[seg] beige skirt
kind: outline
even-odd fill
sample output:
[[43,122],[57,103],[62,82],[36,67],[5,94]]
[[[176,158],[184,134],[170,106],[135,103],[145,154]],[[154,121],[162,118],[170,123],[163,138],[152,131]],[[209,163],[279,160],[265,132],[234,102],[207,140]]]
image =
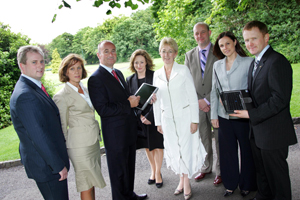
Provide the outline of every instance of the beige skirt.
[[76,182],[77,192],[80,192],[88,190],[94,186],[97,187],[102,188],[106,186],[106,184],[103,178],[101,170],[101,161],[100,148],[99,141],[97,141],[94,145],[86,147],[78,148],[68,148],[68,154],[71,161],[73,165],[75,172],[75,176]]

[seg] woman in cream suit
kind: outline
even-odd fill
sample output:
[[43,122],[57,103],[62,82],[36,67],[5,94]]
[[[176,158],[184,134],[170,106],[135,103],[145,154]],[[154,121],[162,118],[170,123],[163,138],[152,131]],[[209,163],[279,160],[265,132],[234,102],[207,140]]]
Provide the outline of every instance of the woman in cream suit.
[[[219,140],[220,162],[220,167],[223,183],[226,190],[224,196],[230,196],[239,185],[241,195],[244,196],[248,195],[250,191],[256,190],[255,169],[249,139],[249,123],[248,119],[235,118],[228,115],[223,107],[216,89],[216,79],[215,72],[216,72],[223,90],[223,91],[247,89],[248,83],[247,84],[248,71],[253,58],[247,57],[245,52],[240,45],[233,33],[229,32],[223,32],[218,37],[214,46],[213,54],[221,60],[215,62],[213,68],[214,72],[213,73],[211,97],[211,121],[214,128],[219,128]],[[239,169],[238,146],[240,147],[241,170]]]
[[101,162],[99,141],[100,139],[100,131],[98,122],[95,119],[94,109],[90,100],[87,88],[84,87],[80,80],[86,77],[87,73],[84,67],[84,61],[78,54],[70,54],[63,59],[59,69],[59,75],[60,81],[65,83],[64,87],[55,95],[53,99],[59,109],[61,119],[62,129],[65,137],[68,154],[74,167],[76,181],[77,191],[81,193],[81,199],[86,200],[95,199],[95,193],[94,186],[102,188],[106,185],[102,176],[101,169]]
[[164,63],[163,67],[154,73],[153,84],[159,88],[157,95],[157,100],[154,104],[154,114],[155,124],[158,130],[164,137],[165,156],[167,164],[175,173],[180,175],[180,181],[174,193],[176,195],[178,195],[184,191],[184,198],[189,199],[192,195],[189,179],[200,169],[204,161],[206,153],[199,137],[198,129],[199,117],[198,101],[192,77],[187,66],[180,65],[174,61],[178,51],[178,47],[175,41],[171,38],[164,38],[160,43],[159,49],[160,55]]

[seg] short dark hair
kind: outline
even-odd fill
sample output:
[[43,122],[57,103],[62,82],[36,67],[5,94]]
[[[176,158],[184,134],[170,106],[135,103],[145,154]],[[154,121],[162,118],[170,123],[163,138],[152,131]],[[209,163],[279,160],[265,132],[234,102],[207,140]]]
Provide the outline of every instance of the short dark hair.
[[132,72],[136,72],[135,68],[134,67],[134,61],[136,57],[140,55],[144,57],[146,62],[146,69],[152,70],[155,65],[154,66],[153,61],[147,51],[142,49],[139,49],[135,50],[132,54],[130,58],[130,64],[129,68]]
[[220,33],[216,40],[213,50],[213,54],[219,59],[223,59],[225,56],[222,52],[220,48],[218,43],[220,39],[226,36],[230,38],[233,42],[236,41],[235,50],[241,57],[246,57],[247,55],[246,53],[241,46],[239,42],[233,33],[228,31],[227,31]]
[[64,58],[61,63],[59,69],[59,80],[64,83],[69,81],[69,77],[66,74],[68,69],[74,65],[79,62],[81,64],[82,70],[82,75],[81,79],[83,79],[87,77],[87,73],[85,68],[84,67],[84,60],[80,55],[76,54],[70,54]]
[[243,32],[246,30],[250,30],[255,27],[257,27],[263,35],[264,35],[268,33],[268,29],[266,25],[267,24],[262,23],[264,22],[256,21],[252,21],[248,22],[245,26],[244,25]]

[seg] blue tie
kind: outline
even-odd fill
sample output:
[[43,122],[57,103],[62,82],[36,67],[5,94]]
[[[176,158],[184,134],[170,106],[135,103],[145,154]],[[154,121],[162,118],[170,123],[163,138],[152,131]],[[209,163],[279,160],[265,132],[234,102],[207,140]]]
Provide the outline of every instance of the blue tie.
[[201,50],[201,60],[200,58],[201,65],[202,79],[204,77],[205,67],[207,59],[205,55],[206,50]]

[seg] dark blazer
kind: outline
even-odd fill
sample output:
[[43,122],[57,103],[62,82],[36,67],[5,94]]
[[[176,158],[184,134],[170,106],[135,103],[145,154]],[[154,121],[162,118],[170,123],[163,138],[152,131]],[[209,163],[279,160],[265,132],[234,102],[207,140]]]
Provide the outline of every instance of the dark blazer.
[[[126,82],[127,82],[130,93],[133,94],[138,90],[138,77],[136,73],[134,73],[134,74],[126,78]],[[139,117],[142,113],[151,123],[154,123],[154,120],[152,106],[150,103],[144,110],[143,112],[137,109],[137,113]],[[147,68],[145,78],[146,78],[145,82],[151,84],[152,86],[153,82],[153,77],[154,71],[148,70]]]
[[253,133],[257,147],[268,150],[282,148],[297,143],[297,141],[290,112],[290,101],[292,89],[292,69],[290,64],[284,56],[273,50],[271,46],[264,54],[259,63],[254,77],[252,79],[252,73],[254,65],[254,60],[251,64],[248,76],[248,87],[256,108],[249,110],[249,114],[251,125],[250,127]]
[[122,83],[124,87],[119,83],[116,80],[107,70],[100,66],[91,76],[88,81],[88,88],[90,97],[93,105],[95,109],[101,117],[101,121],[102,131],[105,147],[105,148],[109,150],[114,149],[121,149],[128,146],[135,144],[137,136],[136,130],[137,124],[137,119],[134,113],[133,109],[131,109],[130,102],[127,100],[130,95],[128,87],[124,79],[123,74],[119,70],[115,69],[117,75]]
[[49,97],[34,83],[21,75],[16,85],[10,100],[10,107],[12,122],[20,140],[19,150],[23,166],[24,165],[28,178],[32,178],[38,182],[45,182],[60,178],[59,172],[65,167],[69,170],[69,159],[67,153],[64,136],[62,131],[59,112],[57,107],[50,97]]

